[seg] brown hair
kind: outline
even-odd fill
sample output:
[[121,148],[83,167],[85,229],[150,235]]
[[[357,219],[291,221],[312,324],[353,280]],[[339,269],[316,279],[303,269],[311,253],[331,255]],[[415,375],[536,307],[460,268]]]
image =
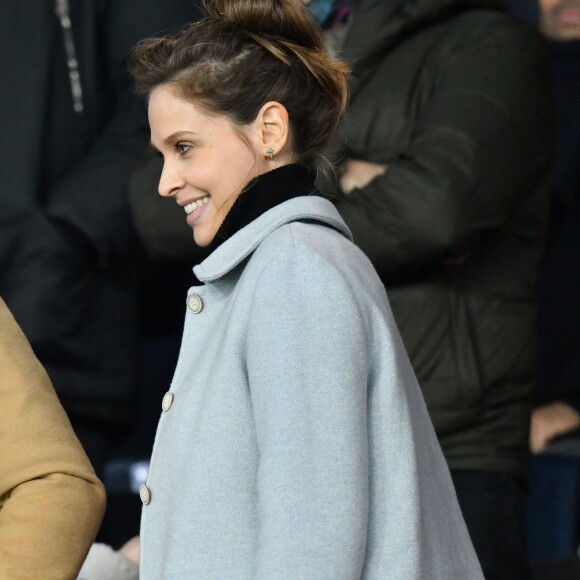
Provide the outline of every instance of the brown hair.
[[346,107],[349,68],[344,62],[334,59],[325,48],[322,36],[302,0],[204,0],[207,17],[189,26],[179,36],[148,39],[140,43],[133,52],[129,67],[140,93],[149,95],[156,87],[167,84],[172,85],[178,95],[195,102],[210,112],[224,114],[239,127],[251,123],[267,101],[278,101],[286,107],[290,118],[292,144],[300,162],[322,172],[328,180],[334,173],[332,165],[324,153]]

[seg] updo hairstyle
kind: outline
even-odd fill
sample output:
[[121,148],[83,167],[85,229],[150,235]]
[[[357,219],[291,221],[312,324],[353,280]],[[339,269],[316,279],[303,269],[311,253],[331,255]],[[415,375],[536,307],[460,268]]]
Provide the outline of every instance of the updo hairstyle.
[[190,25],[178,36],[147,39],[136,46],[129,67],[140,93],[147,95],[162,84],[171,86],[177,96],[192,101],[209,112],[226,115],[234,125],[243,126],[254,121],[263,105],[270,101],[280,102],[288,111],[291,127],[291,144],[299,162],[321,172],[328,180],[334,174],[332,165],[324,153],[346,107],[349,70],[347,64],[333,58],[325,48],[322,35],[302,0],[204,0],[206,17]]

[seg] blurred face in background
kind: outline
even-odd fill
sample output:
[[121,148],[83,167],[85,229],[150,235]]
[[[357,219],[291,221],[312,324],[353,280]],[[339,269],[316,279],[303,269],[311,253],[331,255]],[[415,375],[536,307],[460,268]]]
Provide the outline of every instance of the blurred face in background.
[[538,0],[540,11],[540,26],[545,36],[551,39],[561,41],[580,40],[580,0]]

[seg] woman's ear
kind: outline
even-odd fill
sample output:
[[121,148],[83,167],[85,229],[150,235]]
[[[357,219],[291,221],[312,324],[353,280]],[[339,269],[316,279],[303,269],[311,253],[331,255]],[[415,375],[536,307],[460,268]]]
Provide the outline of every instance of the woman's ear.
[[259,145],[262,149],[262,153],[267,159],[285,162],[291,162],[293,157],[290,147],[290,133],[289,118],[287,110],[280,102],[272,101],[263,105],[254,122],[258,137]]

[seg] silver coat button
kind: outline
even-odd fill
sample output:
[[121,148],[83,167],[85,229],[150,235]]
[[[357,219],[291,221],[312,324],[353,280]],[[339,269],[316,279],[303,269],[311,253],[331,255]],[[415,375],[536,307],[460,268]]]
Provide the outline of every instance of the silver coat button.
[[173,403],[174,399],[174,394],[170,391],[169,391],[165,393],[165,394],[162,401],[162,408],[163,412],[168,412],[171,407]]
[[188,296],[187,301],[187,306],[192,313],[197,314],[201,311],[203,307],[203,303],[201,297],[197,294],[193,293]]
[[141,500],[144,505],[148,505],[150,503],[151,499],[151,494],[149,488],[144,484],[142,484],[139,489],[139,495]]

